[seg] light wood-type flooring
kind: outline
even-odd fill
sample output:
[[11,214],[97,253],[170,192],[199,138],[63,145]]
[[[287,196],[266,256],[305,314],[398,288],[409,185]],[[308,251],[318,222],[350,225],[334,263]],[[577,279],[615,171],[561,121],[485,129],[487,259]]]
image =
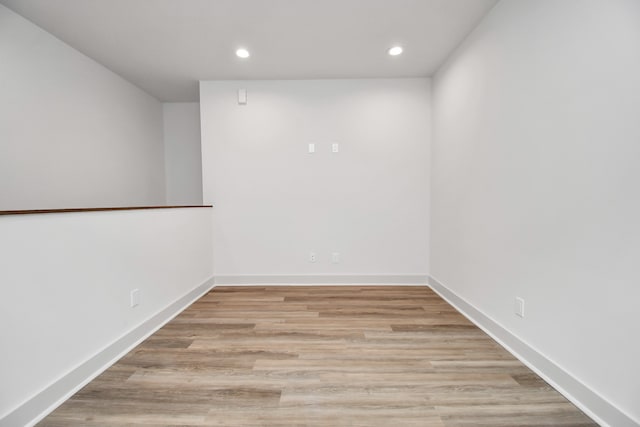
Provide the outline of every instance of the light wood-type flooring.
[[565,426],[591,426],[595,423],[426,286],[303,286],[299,287],[216,287],[68,400],[38,425],[43,426],[333,426]]

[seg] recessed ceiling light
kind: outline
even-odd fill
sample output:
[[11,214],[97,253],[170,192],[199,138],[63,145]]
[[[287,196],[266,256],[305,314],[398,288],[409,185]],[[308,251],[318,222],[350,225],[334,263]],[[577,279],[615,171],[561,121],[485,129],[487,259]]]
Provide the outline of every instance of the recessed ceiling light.
[[250,56],[249,50],[242,48],[236,50],[236,55],[240,58],[246,59],[247,58]]
[[403,48],[400,46],[394,46],[389,49],[388,50],[388,54],[392,56],[396,56],[401,54],[403,52]]

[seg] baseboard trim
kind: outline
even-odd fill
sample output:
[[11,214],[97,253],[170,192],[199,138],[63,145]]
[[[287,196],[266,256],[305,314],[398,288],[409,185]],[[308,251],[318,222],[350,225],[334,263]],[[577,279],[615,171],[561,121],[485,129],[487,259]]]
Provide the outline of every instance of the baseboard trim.
[[215,285],[280,285],[284,286],[299,285],[405,285],[427,285],[429,276],[417,274],[415,275],[223,275],[214,277]]
[[33,426],[79,390],[131,350],[163,326],[199,298],[215,286],[213,276],[135,328],[118,339],[31,398],[0,420],[0,427]]
[[629,427],[638,427],[640,424],[610,402],[592,390],[552,361],[483,313],[432,276],[420,275],[284,275],[278,276],[245,275],[241,276],[218,276],[210,278],[74,369],[1,419],[0,427],[33,426],[146,338],[154,333],[196,300],[217,285],[351,285],[356,284],[365,285],[424,285],[428,283],[431,288],[516,357],[602,426]]
[[443,284],[433,276],[429,276],[429,284],[432,289],[470,320],[557,390],[570,401],[595,421],[602,426],[623,427],[638,427],[640,424],[610,402],[589,388],[579,380],[541,353],[482,312]]

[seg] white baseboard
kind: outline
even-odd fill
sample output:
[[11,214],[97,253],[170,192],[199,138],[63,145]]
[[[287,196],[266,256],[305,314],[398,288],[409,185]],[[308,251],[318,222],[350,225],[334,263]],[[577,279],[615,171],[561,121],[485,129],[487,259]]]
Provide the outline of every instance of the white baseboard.
[[241,276],[217,276],[206,281],[122,337],[17,408],[0,420],[0,427],[33,426],[75,393],[132,349],[216,285],[347,285],[351,284],[370,285],[427,285],[427,280],[431,288],[525,364],[544,379],[578,407],[602,426],[621,427],[639,427],[640,423],[635,421],[610,402],[589,388],[538,351],[524,342],[445,286],[436,279],[425,275],[308,275],[258,276],[245,275]]
[[214,280],[216,285],[427,285],[429,276],[420,274],[415,275],[227,275],[215,276]]
[[636,421],[603,397],[596,393],[544,355],[526,343],[430,275],[429,282],[431,288],[470,320],[541,377],[581,410],[602,426],[619,427],[639,427],[640,423]]
[[8,414],[0,420],[0,427],[33,426],[88,383],[104,371],[136,346],[155,332],[216,285],[211,277],[210,278],[185,295],[174,302],[105,348]]

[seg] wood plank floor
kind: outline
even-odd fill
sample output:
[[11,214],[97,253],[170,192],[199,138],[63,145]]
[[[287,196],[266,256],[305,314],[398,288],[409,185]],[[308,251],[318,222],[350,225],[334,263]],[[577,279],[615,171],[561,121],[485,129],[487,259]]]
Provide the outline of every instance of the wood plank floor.
[[590,419],[427,287],[391,286],[305,287],[217,287],[116,363],[42,421],[39,426],[356,426],[595,426]]

